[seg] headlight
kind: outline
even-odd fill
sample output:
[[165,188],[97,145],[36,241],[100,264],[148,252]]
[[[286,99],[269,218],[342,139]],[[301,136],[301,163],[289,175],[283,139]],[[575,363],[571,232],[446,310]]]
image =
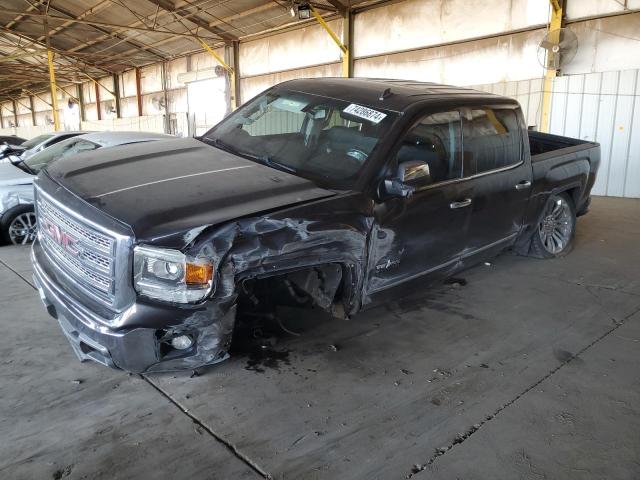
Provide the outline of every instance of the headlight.
[[156,248],[144,246],[139,246],[134,248],[134,287],[139,294],[152,298],[175,303],[193,303],[201,300],[211,292],[213,285],[213,265],[208,259],[191,258],[176,250]]

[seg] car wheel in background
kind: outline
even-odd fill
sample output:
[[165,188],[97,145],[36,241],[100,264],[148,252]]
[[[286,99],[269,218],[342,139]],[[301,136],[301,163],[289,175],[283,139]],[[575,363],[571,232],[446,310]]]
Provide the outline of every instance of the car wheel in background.
[[565,255],[571,250],[575,234],[576,222],[576,214],[574,205],[572,199],[565,193],[551,195],[546,205],[541,219],[533,235],[531,246],[531,253],[535,256],[541,258],[553,258]]
[[19,205],[6,212],[3,217],[1,226],[2,232],[5,242],[17,245],[26,245],[32,243],[35,239],[37,233],[36,220],[33,205]]

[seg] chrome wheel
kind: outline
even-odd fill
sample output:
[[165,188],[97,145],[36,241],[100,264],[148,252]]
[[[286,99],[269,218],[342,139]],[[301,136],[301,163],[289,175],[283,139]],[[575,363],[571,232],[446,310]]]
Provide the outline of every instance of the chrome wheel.
[[36,217],[34,212],[25,212],[16,216],[11,222],[8,229],[9,238],[14,245],[25,245],[34,241],[37,233]]
[[571,208],[567,200],[562,196],[557,196],[553,200],[547,207],[543,218],[539,225],[538,232],[542,245],[548,253],[555,255],[559,254],[568,246],[571,241],[573,230],[573,226],[574,219]]

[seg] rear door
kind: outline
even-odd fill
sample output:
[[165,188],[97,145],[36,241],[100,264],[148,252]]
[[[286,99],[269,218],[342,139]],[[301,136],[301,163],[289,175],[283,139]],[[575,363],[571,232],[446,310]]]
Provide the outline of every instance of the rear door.
[[484,251],[489,254],[506,246],[515,238],[521,227],[531,188],[532,175],[530,162],[525,161],[527,157],[523,139],[523,127],[520,122],[519,109],[514,106],[487,106],[464,109],[462,114],[465,162],[473,169],[473,200],[471,217],[469,227],[466,257]]

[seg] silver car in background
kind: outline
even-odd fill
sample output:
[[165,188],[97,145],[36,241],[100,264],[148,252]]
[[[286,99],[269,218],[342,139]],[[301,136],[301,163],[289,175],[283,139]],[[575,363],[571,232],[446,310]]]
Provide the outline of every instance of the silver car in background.
[[59,132],[55,132],[39,135],[22,143],[20,146],[26,149],[20,155],[21,159],[26,159],[35,154],[55,144],[73,137],[89,133],[85,131],[63,131]]
[[72,137],[55,144],[27,158],[15,156],[9,157],[10,161],[0,162],[0,235],[6,243],[20,244],[24,245],[32,242],[36,234],[36,222],[33,205],[33,178],[44,168],[52,162],[62,158],[101,148],[151,141],[174,139],[177,137],[169,135],[144,132],[95,132]]

